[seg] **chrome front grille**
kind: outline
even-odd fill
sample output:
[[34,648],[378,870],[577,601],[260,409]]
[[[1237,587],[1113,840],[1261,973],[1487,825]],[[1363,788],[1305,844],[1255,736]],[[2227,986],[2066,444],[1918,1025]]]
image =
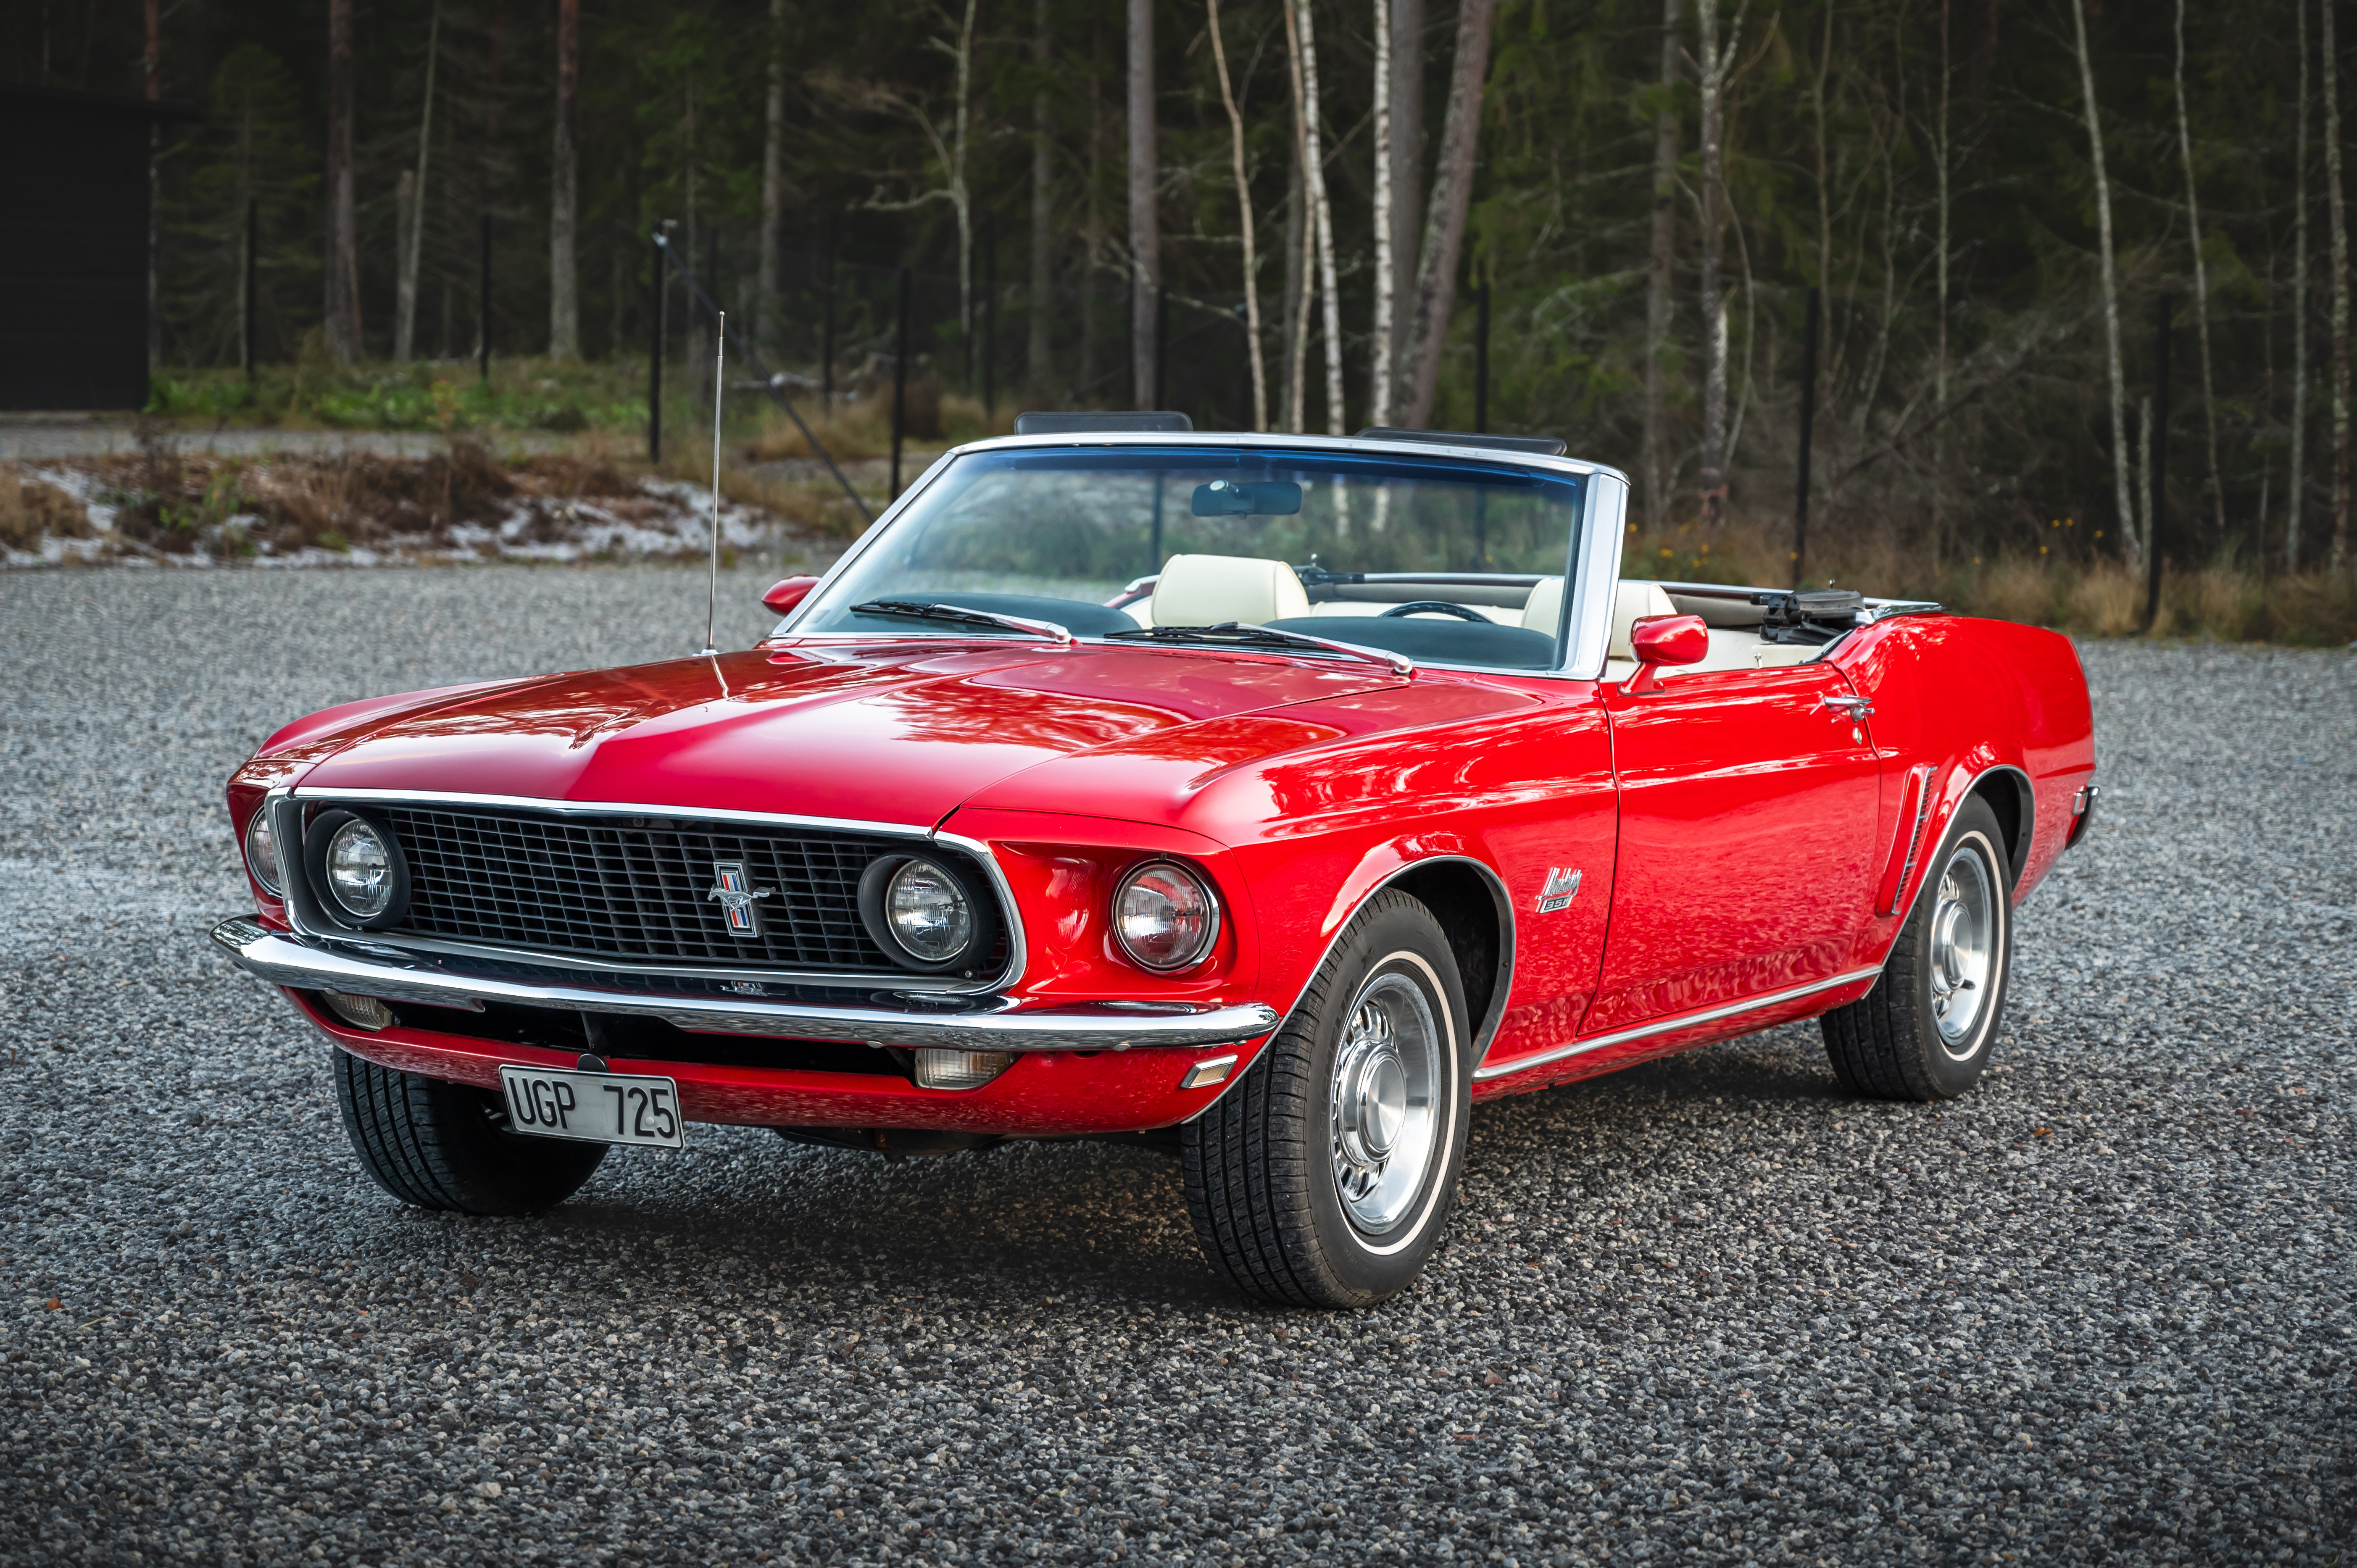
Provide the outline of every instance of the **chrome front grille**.
[[[897,967],[866,932],[858,916],[856,892],[861,874],[877,857],[913,847],[908,840],[888,836],[662,817],[595,816],[371,802],[366,810],[396,834],[409,866],[410,914],[397,932],[590,961],[867,974],[894,972]],[[741,865],[746,885],[775,893],[759,900],[757,933],[733,932],[723,902],[712,897],[721,865]]]

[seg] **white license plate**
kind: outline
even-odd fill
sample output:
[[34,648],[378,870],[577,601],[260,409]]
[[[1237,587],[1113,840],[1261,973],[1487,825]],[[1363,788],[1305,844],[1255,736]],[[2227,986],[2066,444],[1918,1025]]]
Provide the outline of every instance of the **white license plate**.
[[683,1124],[675,1081],[667,1078],[550,1069],[502,1065],[500,1072],[513,1132],[582,1141],[674,1148],[683,1147]]

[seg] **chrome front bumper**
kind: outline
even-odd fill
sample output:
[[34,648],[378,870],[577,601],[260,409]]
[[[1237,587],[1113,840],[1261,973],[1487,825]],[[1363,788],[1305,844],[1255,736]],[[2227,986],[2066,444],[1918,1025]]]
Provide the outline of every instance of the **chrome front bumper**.
[[828,1005],[533,984],[471,975],[382,944],[332,941],[271,929],[249,916],[219,921],[210,935],[240,968],[272,984],[309,990],[330,989],[387,1000],[474,1011],[490,1002],[661,1018],[683,1029],[908,1047],[995,1051],[1119,1050],[1145,1047],[1191,1047],[1243,1042],[1269,1033],[1280,1020],[1275,1009],[1257,1004],[1215,1008],[1178,1004],[1110,1004],[1018,1011],[1005,998],[978,998],[953,1007],[936,998],[910,1007]]

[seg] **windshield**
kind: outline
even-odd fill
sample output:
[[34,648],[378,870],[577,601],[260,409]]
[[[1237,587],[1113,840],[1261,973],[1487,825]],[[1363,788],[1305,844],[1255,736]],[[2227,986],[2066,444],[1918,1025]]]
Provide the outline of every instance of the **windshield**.
[[1582,513],[1582,478],[1501,465],[1275,449],[1140,447],[985,451],[958,458],[800,618],[796,632],[963,637],[1026,635],[983,618],[992,615],[1058,624],[1078,638],[1176,642],[1286,640],[1208,628],[1250,627],[1309,637],[1396,652],[1420,662],[1540,670],[1558,664],[1565,582]]

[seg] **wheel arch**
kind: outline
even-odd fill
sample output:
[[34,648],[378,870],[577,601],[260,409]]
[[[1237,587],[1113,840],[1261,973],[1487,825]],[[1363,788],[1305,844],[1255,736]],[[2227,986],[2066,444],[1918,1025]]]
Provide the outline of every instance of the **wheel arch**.
[[2007,841],[2010,885],[2018,887],[2028,865],[2036,827],[2036,800],[2031,780],[2024,770],[2009,764],[1997,764],[1982,770],[1966,792],[1966,799],[1978,796],[1988,803]]
[[[1364,889],[1304,976],[1302,984],[1266,1038],[1272,1038],[1287,1026],[1353,922],[1375,897],[1392,887],[1409,893],[1431,908],[1448,940],[1467,995],[1468,1011],[1476,1018],[1468,1059],[1480,1063],[1501,1025],[1512,986],[1516,939],[1512,902],[1501,875],[1488,863],[1464,854],[1427,855],[1397,866]],[[1238,1071],[1217,1097],[1186,1119],[1192,1122],[1219,1103],[1248,1075]]]

